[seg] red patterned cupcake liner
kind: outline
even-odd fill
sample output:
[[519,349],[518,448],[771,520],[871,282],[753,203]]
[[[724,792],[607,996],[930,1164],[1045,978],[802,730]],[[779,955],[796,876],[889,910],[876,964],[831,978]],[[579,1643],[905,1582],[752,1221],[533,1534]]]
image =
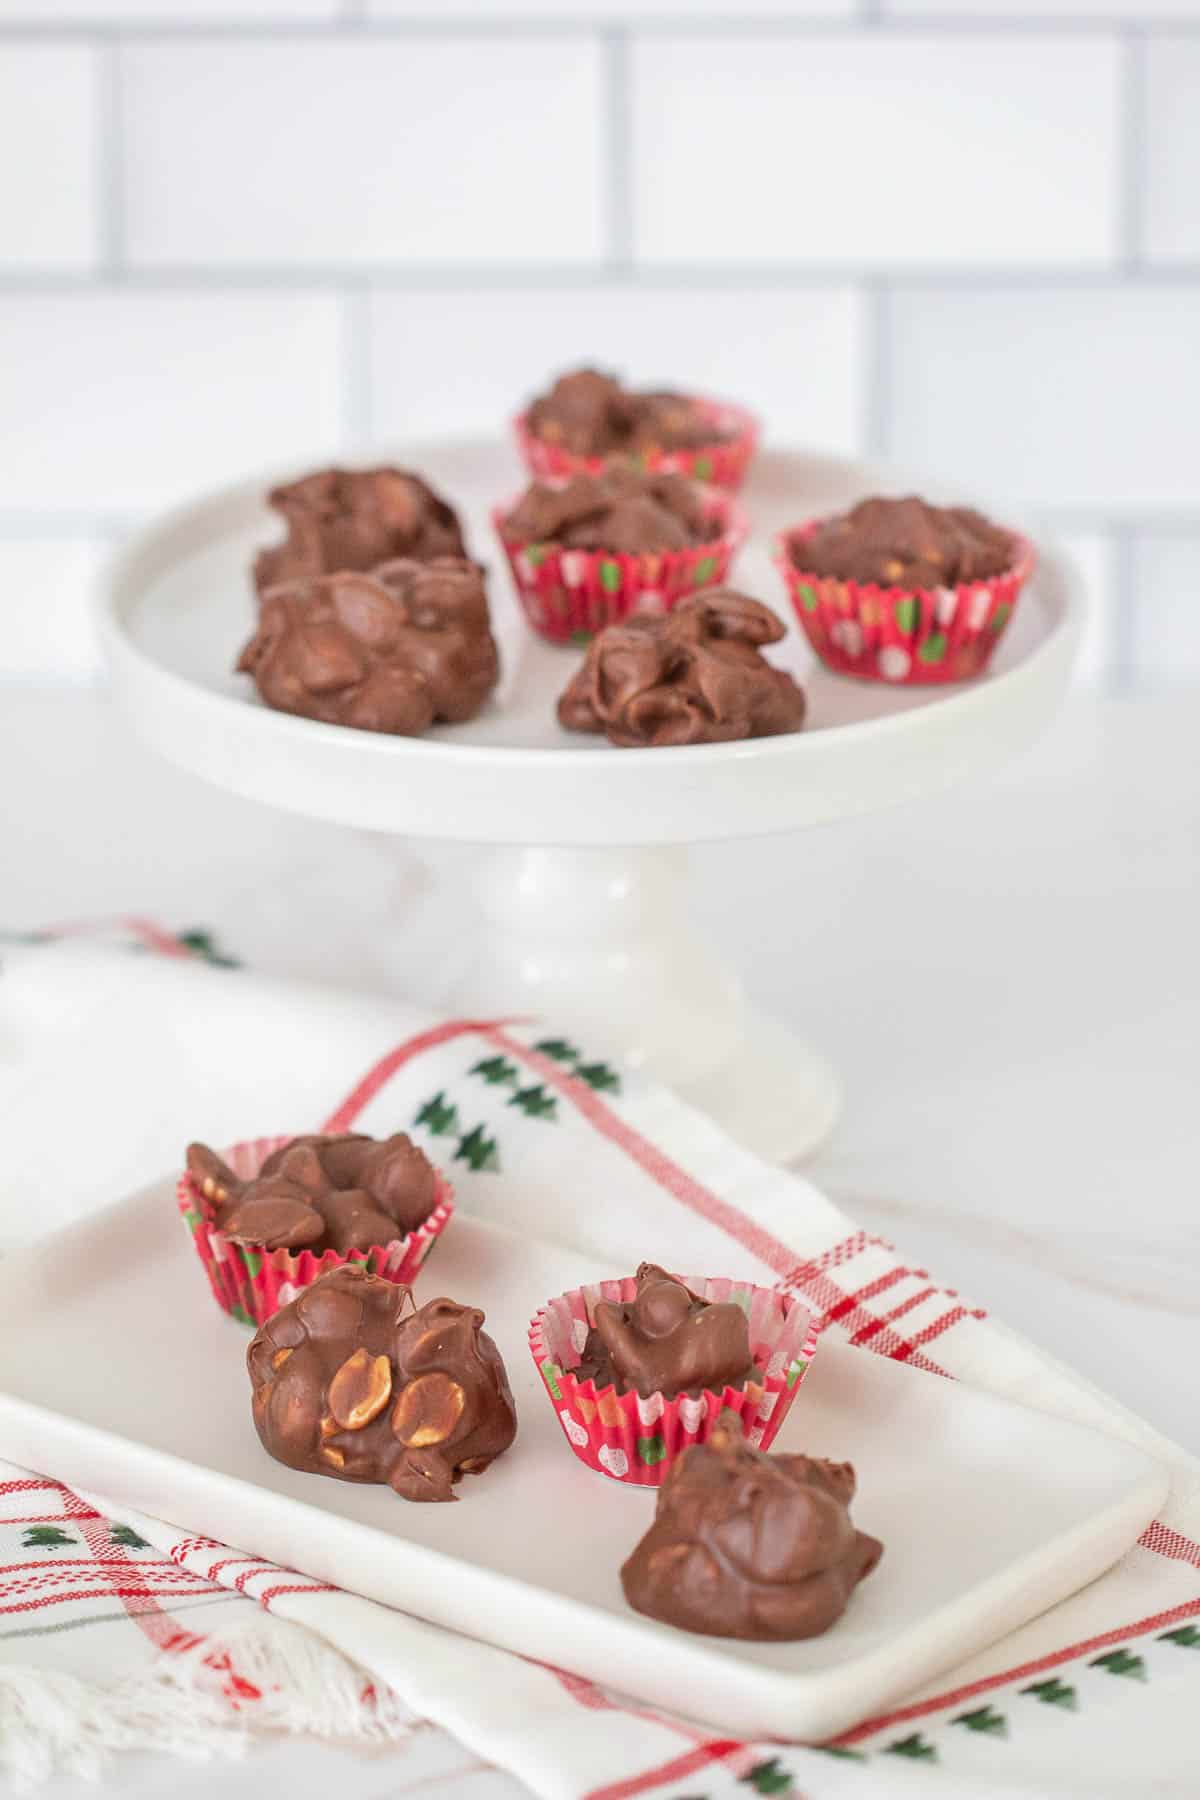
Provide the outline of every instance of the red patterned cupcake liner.
[[1013,565],[998,576],[935,589],[890,587],[817,575],[798,568],[793,555],[822,521],[812,519],[776,537],[773,556],[786,584],[794,612],[819,659],[833,671],[896,686],[944,684],[967,679],[982,673],[1010,620],[1022,588],[1036,565],[1036,552],[1030,541],[1015,535]]
[[530,431],[526,411],[511,421],[522,459],[529,472],[539,480],[565,478],[578,473],[598,474],[609,460],[620,460],[654,473],[673,472],[732,493],[741,489],[757,447],[760,429],[758,419],[744,408],[715,400],[699,398],[694,403],[712,422],[717,436],[709,443],[686,449],[649,448],[612,457],[579,454],[541,438]]
[[728,495],[710,487],[704,494],[705,511],[714,523],[713,540],[681,551],[633,554],[563,548],[552,543],[520,540],[506,536],[505,521],[515,502],[493,509],[492,521],[507,556],[520,602],[532,629],[551,641],[584,643],[607,626],[637,613],[665,613],[684,599],[723,580],[748,531],[745,516]]
[[530,1323],[529,1342],[532,1355],[573,1453],[590,1468],[628,1486],[659,1487],[679,1453],[691,1445],[707,1441],[723,1408],[737,1412],[749,1441],[765,1449],[773,1441],[797,1393],[813,1357],[824,1320],[803,1301],[771,1289],[729,1279],[684,1276],[685,1285],[705,1300],[738,1303],[748,1315],[752,1356],[764,1373],[761,1383],[670,1398],[619,1392],[611,1385],[598,1391],[593,1380],[579,1381],[574,1373],[599,1301],[630,1302],[637,1294],[636,1278],[613,1279],[571,1291],[548,1302]]
[[[437,1170],[437,1203],[428,1218],[413,1231],[386,1244],[343,1256],[331,1249],[318,1256],[306,1248],[298,1252],[250,1248],[233,1242],[215,1225],[213,1208],[187,1170],[177,1183],[177,1203],[218,1305],[245,1325],[260,1325],[326,1272],[353,1263],[396,1283],[411,1283],[453,1214],[452,1188]],[[242,1142],[219,1154],[242,1180],[253,1179],[269,1155],[293,1141],[293,1134]]]

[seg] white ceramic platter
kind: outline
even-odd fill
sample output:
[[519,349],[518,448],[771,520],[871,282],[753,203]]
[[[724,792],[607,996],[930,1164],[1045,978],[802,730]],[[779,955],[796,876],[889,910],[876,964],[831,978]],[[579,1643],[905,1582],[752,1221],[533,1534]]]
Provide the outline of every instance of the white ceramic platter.
[[[340,823],[416,836],[505,844],[586,845],[684,843],[786,830],[880,806],[1006,760],[1025,747],[1051,715],[1067,680],[1083,606],[1070,562],[1043,543],[1041,564],[986,677],[957,687],[898,690],[830,675],[818,666],[794,625],[776,657],[807,685],[811,710],[803,733],[747,743],[651,751],[615,750],[603,740],[561,731],[553,706],[580,653],[538,641],[523,624],[488,516],[489,506],[519,491],[523,479],[514,453],[497,441],[405,447],[395,457],[422,470],[465,514],[471,548],[491,566],[490,593],[504,671],[499,690],[480,718],[412,741],[323,725],[269,711],[231,667],[253,624],[248,569],[255,549],[280,535],[262,500],[272,474],[185,506],[140,533],[116,561],[101,602],[101,626],[117,697],[146,739],[176,763],[241,794]],[[782,581],[770,563],[770,535],[784,525],[846,504],[867,491],[911,483],[843,460],[778,451],[760,455],[744,498],[753,534],[732,571],[734,580],[790,617]]]
[[790,1645],[752,1645],[688,1635],[641,1618],[625,1606],[616,1571],[652,1516],[653,1496],[591,1473],[572,1456],[525,1347],[527,1319],[545,1297],[615,1271],[458,1215],[419,1281],[423,1298],[442,1291],[483,1305],[511,1375],[521,1425],[516,1445],[451,1505],[408,1505],[386,1491],[296,1474],[266,1457],[252,1428],[244,1355],[248,1334],[215,1308],[165,1182],[0,1265],[0,1444],[9,1458],[239,1548],[666,1706],[681,1707],[722,1731],[820,1740],[849,1727],[1094,1579],[1133,1543],[1165,1498],[1167,1475],[1135,1448],[830,1340],[822,1345],[780,1438],[781,1445],[854,1461],[860,1477],[855,1520],[886,1543],[884,1560],[826,1636]]

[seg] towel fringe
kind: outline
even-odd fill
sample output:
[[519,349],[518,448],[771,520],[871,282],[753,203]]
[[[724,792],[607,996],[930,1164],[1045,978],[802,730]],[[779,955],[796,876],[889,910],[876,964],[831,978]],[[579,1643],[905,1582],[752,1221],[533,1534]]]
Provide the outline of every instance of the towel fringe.
[[165,1752],[195,1760],[243,1756],[257,1732],[301,1732],[324,1738],[379,1744],[402,1741],[417,1721],[390,1688],[379,1688],[365,1671],[314,1634],[279,1618],[258,1618],[228,1635],[200,1638],[183,1650],[162,1652],[148,1669],[110,1688],[33,1666],[0,1666],[0,1773],[18,1789],[27,1789],[61,1772],[94,1779],[114,1752],[130,1749]]

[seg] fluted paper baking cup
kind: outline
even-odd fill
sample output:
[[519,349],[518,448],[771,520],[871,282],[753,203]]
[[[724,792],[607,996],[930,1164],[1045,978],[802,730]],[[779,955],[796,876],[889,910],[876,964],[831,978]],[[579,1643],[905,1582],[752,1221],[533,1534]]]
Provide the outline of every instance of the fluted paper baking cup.
[[632,554],[564,548],[553,543],[522,540],[506,534],[506,520],[516,501],[493,509],[492,521],[507,556],[520,602],[531,628],[554,643],[586,643],[604,627],[635,614],[664,614],[684,599],[723,581],[747,533],[745,516],[728,495],[711,488],[705,491],[703,503],[715,529],[712,540],[680,551]]
[[[453,1214],[452,1188],[436,1168],[437,1198],[433,1211],[417,1229],[386,1244],[343,1255],[331,1249],[317,1256],[310,1250],[270,1250],[234,1243],[216,1226],[213,1207],[187,1170],[177,1183],[177,1204],[219,1307],[244,1324],[259,1326],[321,1276],[338,1267],[353,1264],[396,1283],[411,1283]],[[295,1134],[245,1141],[218,1153],[240,1179],[253,1180],[270,1154],[292,1142]]]
[[731,493],[740,490],[756,450],[760,431],[758,419],[744,408],[715,400],[696,397],[692,403],[711,420],[715,431],[711,442],[685,449],[671,449],[655,446],[603,456],[578,454],[531,432],[528,412],[521,412],[512,422],[522,460],[530,473],[539,479],[565,478],[578,473],[598,474],[610,461],[621,461],[655,473],[676,473]]
[[611,1385],[598,1390],[593,1380],[579,1381],[575,1374],[599,1301],[626,1303],[637,1297],[637,1277],[609,1280],[569,1292],[547,1302],[531,1323],[528,1336],[531,1353],[571,1450],[586,1466],[627,1486],[658,1487],[682,1450],[708,1440],[723,1408],[737,1412],[749,1442],[766,1449],[774,1439],[810,1366],[824,1320],[801,1299],[771,1289],[723,1278],[680,1276],[693,1293],[710,1302],[734,1301],[747,1313],[752,1357],[763,1373],[762,1380],[737,1388],[674,1396],[621,1394]]
[[805,572],[795,559],[821,520],[810,520],[777,536],[773,556],[786,584],[794,612],[817,656],[829,669],[858,678],[896,686],[944,684],[968,679],[983,672],[1009,623],[1022,588],[1037,564],[1032,543],[1014,533],[1014,559],[1011,567],[997,576],[933,589],[861,583]]

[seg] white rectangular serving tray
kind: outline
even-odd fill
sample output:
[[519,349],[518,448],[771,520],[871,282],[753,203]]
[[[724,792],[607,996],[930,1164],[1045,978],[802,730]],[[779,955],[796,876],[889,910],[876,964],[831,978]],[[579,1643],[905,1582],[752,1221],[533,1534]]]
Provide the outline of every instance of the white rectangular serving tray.
[[573,1457],[526,1348],[527,1321],[546,1297],[620,1271],[458,1214],[419,1279],[418,1298],[444,1293],[483,1307],[508,1367],[520,1420],[516,1445],[481,1477],[464,1479],[456,1505],[408,1505],[386,1490],[300,1475],[269,1459],[252,1428],[244,1355],[249,1334],[216,1309],[165,1182],[0,1263],[0,1455],[274,1562],[695,1717],[724,1732],[819,1741],[848,1728],[1072,1593],[1108,1568],[1138,1537],[1165,1498],[1168,1474],[1133,1446],[828,1339],[822,1343],[778,1445],[854,1462],[860,1480],[854,1520],[885,1543],[885,1558],[826,1636],[791,1644],[749,1644],[690,1635],[639,1617],[624,1602],[617,1570],[653,1516],[654,1496],[592,1473]]

